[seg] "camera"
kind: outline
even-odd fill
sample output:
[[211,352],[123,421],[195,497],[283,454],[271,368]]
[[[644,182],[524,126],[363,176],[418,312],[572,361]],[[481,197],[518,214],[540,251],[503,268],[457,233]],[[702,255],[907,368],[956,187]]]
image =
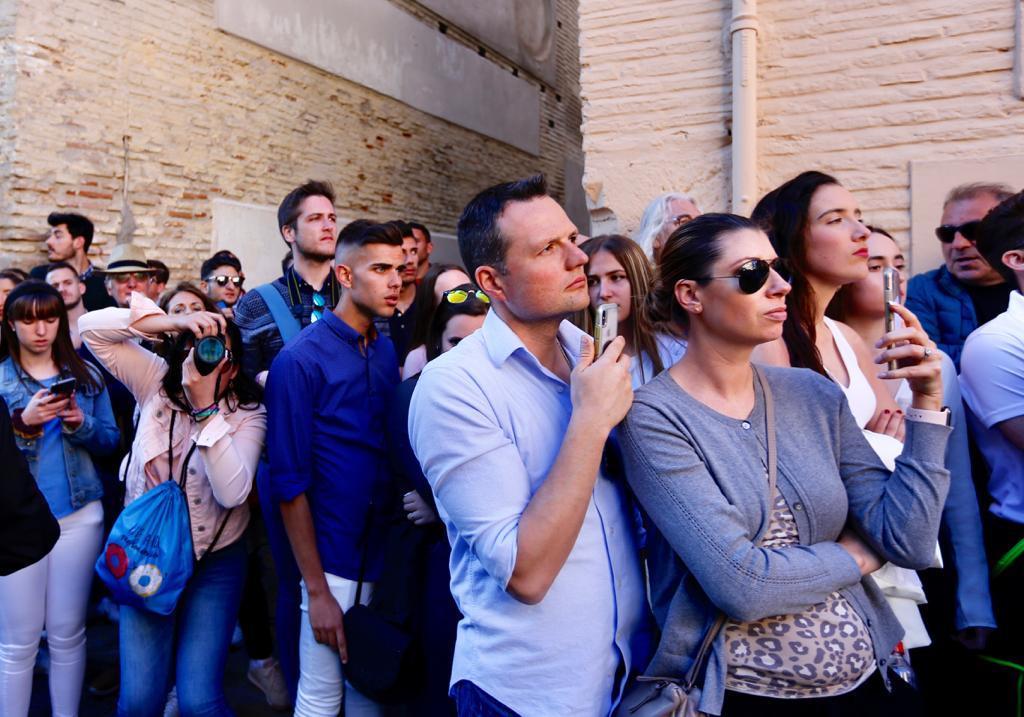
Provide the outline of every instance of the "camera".
[[201,375],[209,375],[222,361],[226,352],[226,345],[224,337],[219,335],[201,337],[194,345],[194,363],[197,370]]

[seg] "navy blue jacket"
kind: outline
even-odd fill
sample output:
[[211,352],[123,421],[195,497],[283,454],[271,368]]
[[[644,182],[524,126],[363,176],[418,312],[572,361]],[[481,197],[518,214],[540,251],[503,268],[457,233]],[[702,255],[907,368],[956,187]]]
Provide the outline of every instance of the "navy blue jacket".
[[909,281],[906,305],[918,318],[924,330],[937,346],[951,358],[959,373],[961,352],[967,336],[979,326],[971,297],[964,286],[944,267],[915,276]]

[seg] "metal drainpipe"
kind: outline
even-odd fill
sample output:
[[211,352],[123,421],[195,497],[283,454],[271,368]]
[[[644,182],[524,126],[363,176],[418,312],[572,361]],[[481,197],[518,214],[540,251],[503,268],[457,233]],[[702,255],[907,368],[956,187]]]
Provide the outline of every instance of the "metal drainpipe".
[[758,29],[756,0],[733,0],[730,29],[732,56],[732,212],[749,217],[758,197],[757,168],[757,41]]

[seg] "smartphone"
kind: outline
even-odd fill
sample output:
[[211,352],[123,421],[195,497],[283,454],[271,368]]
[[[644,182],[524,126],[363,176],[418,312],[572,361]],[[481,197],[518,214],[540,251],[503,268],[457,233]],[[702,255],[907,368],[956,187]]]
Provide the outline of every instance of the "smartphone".
[[[883,270],[884,321],[885,331],[887,334],[896,328],[896,322],[898,317],[891,307],[891,303],[898,303],[899,299],[899,294],[898,289],[900,278],[899,272],[894,268],[890,267]],[[892,371],[897,369],[897,361],[891,360],[887,362],[888,370]]]
[[608,344],[617,336],[618,328],[618,305],[613,303],[599,305],[595,314],[594,337],[596,356],[600,356]]
[[52,384],[49,389],[49,393],[52,395],[70,396],[74,391],[76,387],[76,379],[73,377],[63,379],[59,380]]

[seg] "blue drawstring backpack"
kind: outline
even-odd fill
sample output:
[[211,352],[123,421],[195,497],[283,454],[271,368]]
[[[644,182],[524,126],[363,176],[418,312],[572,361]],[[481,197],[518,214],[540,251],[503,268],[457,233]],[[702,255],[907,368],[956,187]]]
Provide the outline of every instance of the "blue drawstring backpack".
[[[184,488],[187,475],[187,467],[197,445],[193,443],[182,464],[180,480],[173,479],[173,451],[170,445],[168,459],[172,466],[169,480],[148,491],[127,506],[116,520],[104,549],[95,564],[95,570],[118,604],[132,606],[163,615],[171,614],[194,569],[193,544],[187,503]],[[212,550],[230,515],[224,519],[208,550]],[[172,412],[170,432],[172,437],[176,412]],[[125,467],[132,458],[130,452]]]

